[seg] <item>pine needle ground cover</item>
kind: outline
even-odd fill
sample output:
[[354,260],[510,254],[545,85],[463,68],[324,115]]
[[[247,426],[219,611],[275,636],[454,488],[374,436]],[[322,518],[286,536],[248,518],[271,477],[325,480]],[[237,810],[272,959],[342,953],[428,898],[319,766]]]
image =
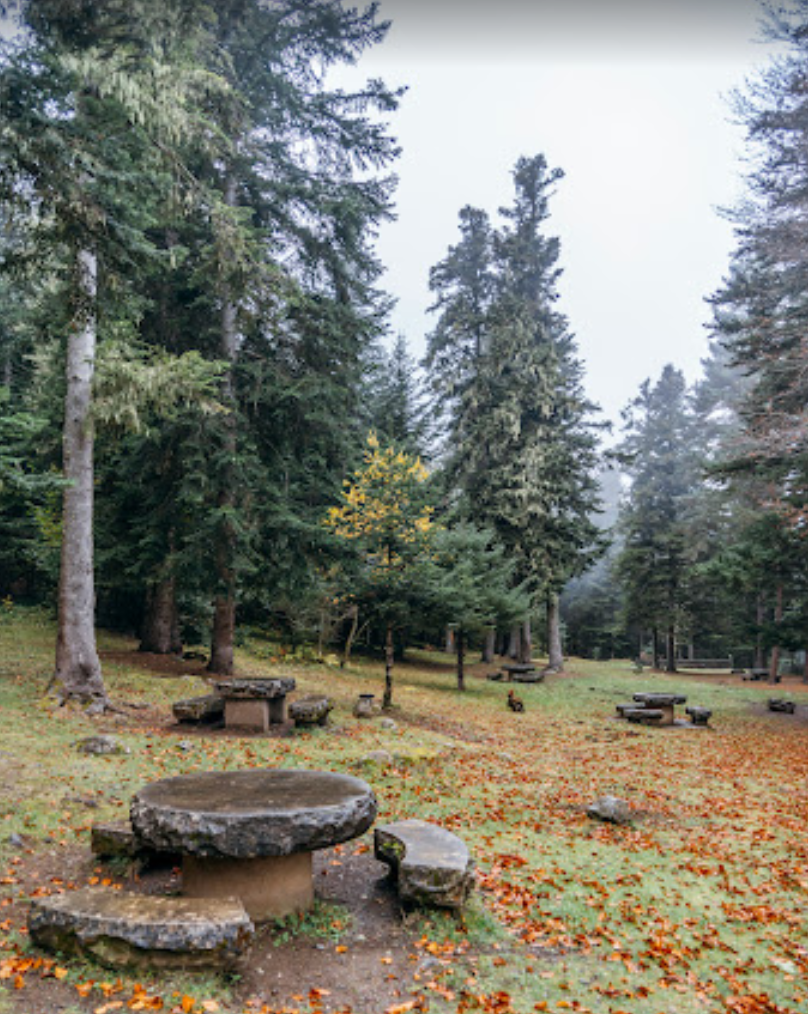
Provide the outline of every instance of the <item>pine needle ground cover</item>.
[[[272,737],[187,733],[172,724],[170,703],[207,690],[203,677],[189,672],[157,675],[121,638],[101,638],[108,690],[122,714],[98,719],[56,705],[44,692],[52,666],[53,627],[41,616],[13,608],[0,619],[0,786],[0,1010],[4,1014],[144,1010],[241,1014],[354,1010],[355,1014],[476,1011],[498,1014],[565,1010],[611,1014],[808,1012],[808,691],[796,680],[775,690],[798,701],[796,715],[768,713],[765,702],[774,689],[726,675],[636,675],[628,662],[571,662],[568,673],[519,690],[527,709],[520,715],[506,709],[506,688],[483,678],[489,667],[473,666],[465,695],[454,688],[452,659],[418,653],[396,669],[394,728],[352,718],[351,707],[359,692],[381,692],[383,667],[359,660],[347,668],[280,661],[267,651],[238,657],[240,672],[294,674],[299,693],[326,692],[337,702],[330,728]],[[349,1004],[339,970],[365,947],[349,906],[319,905],[306,917],[264,932],[260,964],[288,958],[296,940],[307,949],[306,974],[288,997],[263,994],[251,979],[163,973],[121,977],[98,966],[37,952],[26,940],[25,917],[29,897],[104,881],[130,884],[131,872],[97,863],[88,850],[92,822],[125,818],[132,793],[148,781],[188,771],[253,766],[310,767],[359,774],[372,784],[380,804],[379,822],[414,817],[437,822],[465,839],[478,865],[478,889],[465,918],[411,913],[387,915],[405,930],[400,947],[372,959],[390,973],[389,989],[364,1005]],[[713,710],[712,729],[652,729],[614,721],[615,704],[644,689],[675,690]],[[597,822],[586,815],[588,804],[605,793],[629,800],[634,820],[624,827]],[[101,757],[80,754],[75,741],[100,733],[113,734],[129,752]],[[327,860],[338,865],[371,852],[370,833]]]

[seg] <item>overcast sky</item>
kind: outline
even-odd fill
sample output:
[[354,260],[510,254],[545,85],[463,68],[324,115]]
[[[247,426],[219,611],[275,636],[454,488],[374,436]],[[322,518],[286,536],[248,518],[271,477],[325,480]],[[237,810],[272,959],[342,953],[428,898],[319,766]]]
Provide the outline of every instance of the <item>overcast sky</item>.
[[434,319],[428,315],[428,271],[458,239],[458,212],[466,203],[487,210],[492,217],[512,199],[511,171],[518,156],[542,153],[566,174],[551,205],[550,231],[562,239],[561,309],[569,317],[586,369],[588,393],[613,420],[647,377],[656,378],[665,362],[673,362],[694,381],[707,348],[705,297],[719,285],[733,244],[731,226],[716,213],[739,197],[744,135],[730,120],[729,92],[770,58],[772,48],[759,42],[759,7],[755,0],[395,0],[382,0],[381,13],[394,22],[385,42],[361,59],[360,73],[410,88],[390,123],[404,150],[398,165],[397,221],[383,228],[377,249],[388,270],[383,284],[398,300],[392,328],[407,335],[413,354],[419,357]]

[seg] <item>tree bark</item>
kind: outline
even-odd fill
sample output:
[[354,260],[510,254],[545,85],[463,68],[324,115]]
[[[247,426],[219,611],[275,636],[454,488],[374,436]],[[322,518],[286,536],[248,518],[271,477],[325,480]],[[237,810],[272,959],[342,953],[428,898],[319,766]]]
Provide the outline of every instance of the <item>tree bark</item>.
[[666,641],[666,671],[672,673],[677,671],[676,662],[676,652],[675,629],[672,625],[668,627]]
[[103,710],[109,706],[96,647],[93,539],[94,491],[94,440],[91,415],[96,339],[95,305],[97,278],[97,263],[95,253],[82,249],[77,255],[78,307],[67,350],[65,412],[63,428],[63,472],[67,482],[63,498],[63,524],[58,599],[58,626],[54,680],[58,683],[61,702],[73,699],[92,705],[94,710]]
[[[781,650],[779,642],[773,646],[770,659],[769,680],[772,684],[777,681]],[[783,614],[783,588],[782,584],[778,584],[776,590],[774,620],[777,626],[782,622]]]
[[762,640],[760,630],[763,624],[765,617],[765,610],[763,596],[758,594],[756,605],[756,621],[758,628],[758,633],[756,639],[754,658],[754,667],[760,669],[764,668],[765,662],[765,658],[762,645]]
[[508,657],[514,660],[518,660],[520,653],[521,629],[518,625],[511,629],[508,645],[507,653]]
[[521,625],[518,655],[518,661],[523,664],[530,664],[532,661],[533,648],[532,639],[531,622],[529,618],[525,618]]
[[652,630],[652,643],[653,663],[653,667],[655,670],[660,668],[660,644],[659,631],[655,625]]
[[392,704],[392,696],[393,688],[392,673],[394,661],[394,651],[393,628],[393,624],[388,624],[386,629],[385,648],[385,683],[382,706],[385,710],[390,708]]
[[481,662],[493,665],[495,652],[496,632],[495,628],[490,628],[485,632],[481,657]]
[[563,671],[564,661],[561,637],[559,601],[557,595],[553,593],[548,597],[547,606],[548,641],[548,668],[558,671]]
[[[218,532],[215,559],[218,588],[214,600],[214,614],[211,637],[211,653],[207,671],[220,675],[231,676],[234,668],[234,638],[236,623],[236,580],[234,568],[235,546],[235,534],[230,517],[235,506],[235,483],[232,466],[224,470],[218,502],[222,517]],[[237,449],[233,371],[238,349],[237,320],[237,306],[229,291],[223,293],[220,322],[222,359],[229,365],[222,382],[223,403],[231,410],[223,419],[225,449],[229,460],[234,461]],[[226,179],[224,189],[224,202],[229,208],[236,205],[236,177],[231,173]]]
[[341,667],[346,666],[350,661],[352,646],[357,634],[359,622],[359,611],[357,603],[350,606],[349,614],[351,619],[351,624],[344,648],[343,655],[341,662]]
[[455,635],[457,671],[457,687],[459,691],[465,691],[465,674],[464,667],[465,645],[465,636],[462,628],[457,628]]
[[178,609],[176,603],[176,582],[172,574],[147,589],[143,623],[139,651],[161,654],[180,654],[182,650]]

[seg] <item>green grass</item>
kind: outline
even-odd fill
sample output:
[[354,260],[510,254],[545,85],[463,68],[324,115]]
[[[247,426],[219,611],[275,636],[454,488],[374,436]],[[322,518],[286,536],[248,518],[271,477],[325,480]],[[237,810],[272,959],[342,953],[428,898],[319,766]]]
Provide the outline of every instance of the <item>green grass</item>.
[[[435,965],[418,984],[431,1012],[573,1010],[610,1014],[685,1014],[705,1012],[808,1014],[808,793],[808,729],[799,716],[769,716],[763,706],[768,696],[790,694],[808,710],[808,692],[799,684],[770,688],[723,675],[634,674],[630,662],[572,662],[566,675],[516,689],[527,705],[524,715],[512,715],[505,707],[506,688],[481,677],[490,667],[473,667],[466,694],[457,694],[451,663],[441,653],[413,652],[395,674],[394,730],[351,717],[358,692],[381,692],[381,667],[360,657],[345,669],[296,659],[285,663],[266,645],[255,655],[242,647],[237,662],[242,671],[294,674],[300,693],[326,692],[336,701],[331,730],[312,729],[286,738],[189,737],[189,751],[168,727],[171,701],[207,690],[199,677],[157,678],[139,668],[135,652],[104,666],[112,699],[148,707],[132,712],[137,723],[114,717],[89,718],[77,707],[60,708],[45,693],[52,663],[53,627],[47,616],[14,608],[0,619],[0,709],[6,718],[0,759],[0,872],[13,882],[0,885],[0,900],[14,896],[15,850],[8,837],[22,834],[32,855],[86,847],[90,822],[125,817],[132,794],[147,781],[193,770],[255,766],[311,767],[360,774],[378,794],[380,821],[412,817],[437,821],[466,840],[478,866],[480,887],[463,920],[438,913],[408,915],[407,926]],[[613,719],[615,704],[642,689],[674,690],[713,710],[712,730],[638,729]],[[292,934],[338,940],[350,929],[349,914],[320,903],[304,919],[271,929],[282,942]],[[617,794],[630,801],[637,817],[629,827],[613,827],[592,821],[584,811],[596,795]],[[101,732],[114,733],[131,752],[110,757],[85,757],[75,750],[75,740]],[[181,991],[214,999],[225,1011],[238,1011],[230,983],[189,977]],[[70,960],[69,975],[79,982],[109,975]],[[172,979],[148,983],[168,1000],[179,988]],[[100,646],[119,653],[133,644],[104,634]],[[13,926],[0,962],[25,940]],[[380,748],[391,753],[391,763],[366,763],[366,754]],[[79,1011],[101,1006],[98,992]]]

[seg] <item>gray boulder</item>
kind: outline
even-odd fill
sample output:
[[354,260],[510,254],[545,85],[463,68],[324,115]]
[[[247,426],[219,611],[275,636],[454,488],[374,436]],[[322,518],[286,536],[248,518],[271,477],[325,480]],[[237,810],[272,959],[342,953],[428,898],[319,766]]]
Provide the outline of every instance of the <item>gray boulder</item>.
[[120,743],[114,736],[104,735],[96,735],[75,742],[74,744],[79,752],[89,755],[106,755],[129,754],[129,748]]
[[632,819],[630,804],[626,800],[610,795],[606,795],[595,799],[586,812],[589,817],[603,821],[622,825],[630,823]]

